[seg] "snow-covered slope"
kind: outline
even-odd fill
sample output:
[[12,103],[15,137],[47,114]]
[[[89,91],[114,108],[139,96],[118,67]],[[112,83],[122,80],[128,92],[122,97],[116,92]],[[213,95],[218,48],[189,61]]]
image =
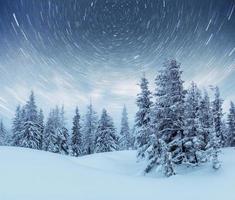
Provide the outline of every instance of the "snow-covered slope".
[[92,155],[79,158],[75,158],[39,151],[21,148],[5,147],[0,147],[0,199],[3,200],[141,200],[146,199],[173,200],[219,200],[223,199],[230,200],[235,200],[235,149],[232,148],[223,150],[222,159],[223,168],[218,171],[212,170],[210,166],[204,166],[199,169],[180,171],[178,175],[169,178],[161,177],[145,177],[141,175],[141,164],[135,162],[135,151],[129,151],[105,153]]

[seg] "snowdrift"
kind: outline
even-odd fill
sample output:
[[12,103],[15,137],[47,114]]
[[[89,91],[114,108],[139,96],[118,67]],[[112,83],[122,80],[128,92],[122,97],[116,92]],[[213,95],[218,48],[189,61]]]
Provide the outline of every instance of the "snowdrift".
[[232,148],[224,149],[221,156],[222,164],[222,168],[218,171],[214,171],[209,164],[196,169],[186,169],[179,171],[177,175],[169,178],[161,177],[153,177],[153,175],[145,176],[141,175],[142,163],[136,163],[135,151],[128,151],[105,153],[96,154],[77,158],[28,149],[9,147],[0,147],[0,199],[3,200],[141,200],[146,199],[173,200],[219,200],[223,199],[230,200],[235,200],[235,149]]

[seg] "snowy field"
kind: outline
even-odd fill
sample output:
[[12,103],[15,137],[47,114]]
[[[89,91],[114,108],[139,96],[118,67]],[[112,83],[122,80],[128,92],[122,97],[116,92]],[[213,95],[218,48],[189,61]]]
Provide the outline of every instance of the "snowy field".
[[129,151],[105,153],[98,154],[77,158],[28,149],[9,147],[0,147],[0,200],[141,200],[145,199],[178,200],[235,200],[235,149],[230,148],[223,150],[221,157],[222,163],[222,168],[216,172],[208,165],[195,169],[179,170],[178,175],[168,178],[151,175],[145,176],[141,175],[141,164],[136,162],[135,151]]

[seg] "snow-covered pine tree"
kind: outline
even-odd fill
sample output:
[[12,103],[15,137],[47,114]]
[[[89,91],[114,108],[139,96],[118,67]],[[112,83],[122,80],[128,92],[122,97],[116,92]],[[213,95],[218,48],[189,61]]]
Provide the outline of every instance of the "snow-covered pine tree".
[[222,121],[222,133],[224,140],[224,145],[222,146],[226,147],[229,147],[230,145],[229,131],[227,122],[224,118]]
[[97,123],[98,119],[97,118],[97,114],[94,110],[92,104],[90,103],[91,104],[87,107],[87,111],[84,117],[84,120],[82,124],[82,133],[83,139],[82,137],[83,145],[83,154],[90,154],[94,153],[94,151],[95,143],[94,145],[95,139],[95,135],[97,127]]
[[146,151],[149,147],[151,145],[149,140],[150,134],[151,111],[152,107],[153,104],[151,100],[152,96],[148,86],[149,83],[145,75],[141,78],[140,85],[139,83],[141,91],[137,96],[136,104],[137,103],[138,110],[135,117],[135,131],[136,135],[135,142],[135,146],[137,149],[137,157],[140,161],[140,159],[144,159],[146,156]]
[[60,146],[60,153],[63,154],[68,155],[69,153],[69,136],[68,129],[66,127],[65,116],[64,107],[63,105],[60,111],[59,120],[60,121],[59,126],[60,124],[59,129],[61,129],[57,132],[59,133],[58,136],[59,136],[58,139],[58,143],[60,144],[59,148]]
[[0,146],[6,145],[6,136],[7,138],[6,134],[6,130],[4,126],[2,119],[0,122]]
[[158,168],[158,171],[161,171],[164,175],[168,177],[174,175],[175,175],[175,173],[172,160],[171,151],[170,153],[166,144],[163,140],[157,138],[155,134],[152,134],[149,139],[151,141],[151,145],[150,146],[147,150],[147,156],[148,164],[146,168],[145,169],[145,173],[148,173],[155,168]]
[[184,122],[184,129],[183,146],[183,150],[185,158],[184,159],[184,163],[189,164],[197,165],[201,163],[204,159],[205,155],[204,146],[205,148],[204,137],[203,132],[200,125],[200,112],[199,107],[200,107],[199,103],[201,98],[201,96],[200,92],[195,83],[192,83],[190,88],[187,92],[186,98],[185,101]]
[[232,103],[231,101],[230,106],[228,117],[228,123],[227,121],[228,127],[228,146],[235,147],[235,107],[233,101]]
[[131,144],[131,139],[129,125],[128,120],[128,116],[126,106],[124,106],[122,114],[121,125],[120,135],[119,144],[120,150],[126,150],[130,149],[132,145]]
[[21,130],[22,126],[21,127],[22,123],[21,112],[21,107],[19,106],[18,105],[15,112],[15,116],[13,120],[12,129],[12,145],[15,146],[19,146],[19,142],[20,136],[19,138]]
[[66,154],[66,156],[69,152],[68,151],[68,144],[69,142],[68,137],[69,137],[67,128],[65,127],[64,112],[63,107],[62,107],[61,111],[57,105],[56,108],[52,110],[49,114],[49,116],[44,130],[43,145],[43,149],[54,153]]
[[44,126],[44,119],[43,110],[41,109],[39,110],[38,119],[38,123],[41,135],[40,148],[41,149],[42,149],[43,141],[41,140],[43,140]]
[[202,98],[200,102],[199,109],[199,116],[200,128],[202,132],[203,136],[204,145],[203,149],[206,150],[207,150],[208,144],[210,140],[210,135],[213,134],[214,130],[213,122],[213,118],[211,106],[210,99],[206,90],[204,91],[204,95]]
[[169,60],[164,63],[162,71],[161,69],[155,80],[156,86],[156,91],[155,95],[156,99],[156,103],[154,109],[153,125],[154,129],[154,134],[156,134],[158,138],[162,139],[166,144],[168,150],[171,154],[173,163],[177,164],[181,164],[183,162],[184,156],[182,145],[184,122],[183,115],[184,117],[184,105],[185,91],[183,88],[183,82],[181,78],[182,72],[180,69],[180,64],[175,60]]
[[55,121],[54,117],[55,117],[54,111],[55,113],[54,109],[52,110],[51,110],[48,116],[48,118],[44,128],[43,134],[42,145],[42,149],[46,151],[57,152],[58,152],[55,147],[57,136],[56,138],[55,129]]
[[220,139],[221,138],[217,137],[215,130],[210,136],[210,140],[208,145],[209,147],[207,151],[209,155],[211,158],[212,164],[212,168],[216,170],[220,168],[221,166],[221,164],[219,160],[220,148],[221,146]]
[[100,120],[99,120],[96,134],[95,147],[95,151],[96,153],[103,152],[108,152],[118,150],[118,141],[119,139],[116,133],[116,132],[112,118],[110,117],[105,109],[103,109]]
[[169,60],[164,63],[163,68],[159,72],[155,80],[156,88],[156,94],[155,92],[156,102],[152,112],[151,119],[151,132],[152,134],[150,138],[156,138],[154,139],[150,139],[151,143],[147,151],[148,153],[147,157],[148,163],[146,168],[147,172],[148,172],[157,167],[162,168],[165,175],[170,176],[175,174],[173,166],[175,164],[179,164],[183,163],[184,157],[183,147],[184,109],[184,104],[185,92],[183,88],[183,82],[181,78],[182,71],[180,69],[180,64],[177,63],[176,60]]
[[[210,104],[210,100],[207,92],[205,90],[204,96],[201,101],[200,103],[199,112],[199,116],[200,126],[203,134],[204,142],[204,146],[203,150],[205,151],[204,158],[205,161],[208,161],[210,158],[212,162],[212,167],[215,169],[219,169],[221,165],[218,157],[220,152],[220,145],[221,147],[220,141],[220,137],[217,137],[214,116],[214,111],[215,113],[214,109],[213,111],[214,105],[212,101],[212,107]],[[221,120],[221,133],[223,133],[224,124]]]
[[80,116],[79,112],[78,107],[76,107],[75,114],[74,118],[73,119],[72,134],[71,139],[70,149],[71,147],[71,154],[72,156],[76,156],[76,157],[82,154],[82,138],[81,131],[80,120]]
[[31,92],[29,99],[24,107],[21,120],[23,121],[20,133],[19,134],[19,146],[23,147],[36,149],[40,149],[41,139],[41,135],[40,128],[38,122],[37,105],[36,107],[34,94],[35,93]]
[[224,138],[222,128],[222,124],[223,112],[222,107],[223,101],[220,96],[220,92],[218,87],[215,87],[215,97],[213,102],[212,103],[212,110],[213,114],[214,128],[216,135],[217,139],[218,137],[220,147],[223,147],[224,145]]

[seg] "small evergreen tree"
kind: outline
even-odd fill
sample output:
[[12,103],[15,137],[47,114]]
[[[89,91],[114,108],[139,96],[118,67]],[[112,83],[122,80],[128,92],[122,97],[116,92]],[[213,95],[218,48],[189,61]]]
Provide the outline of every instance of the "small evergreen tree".
[[213,123],[213,118],[211,106],[210,100],[208,94],[206,90],[204,93],[204,95],[200,102],[199,109],[199,116],[200,128],[202,132],[203,136],[203,141],[204,145],[203,149],[206,150],[207,150],[208,144],[210,140],[210,137],[214,130]]
[[56,152],[55,147],[54,149],[54,144],[56,144],[56,137],[57,139],[55,132],[55,121],[54,119],[55,115],[54,110],[51,110],[48,117],[47,122],[46,122],[43,134],[42,147],[43,150],[47,151]]
[[213,118],[214,124],[214,128],[216,135],[217,138],[218,136],[218,139],[220,147],[223,147],[225,142],[222,130],[222,122],[223,114],[222,107],[223,101],[220,96],[220,92],[218,87],[215,87],[215,98],[213,102],[212,103]]
[[73,119],[72,135],[71,140],[71,154],[72,156],[76,156],[76,157],[82,154],[82,140],[80,121],[80,116],[78,108],[78,106],[75,111],[75,115]]
[[204,149],[205,145],[204,141],[204,137],[200,124],[200,111],[199,107],[200,107],[199,103],[201,98],[199,89],[197,87],[195,83],[192,83],[190,88],[187,93],[185,103],[185,112],[184,119],[185,117],[184,126],[183,151],[185,156],[184,162],[190,164],[200,164],[204,158],[205,157],[204,153],[205,153]]
[[119,139],[117,135],[116,136],[116,131],[114,126],[112,118],[108,115],[106,110],[104,109],[103,109],[100,120],[99,119],[97,130],[95,144],[95,151],[96,153],[103,152],[108,152],[118,150],[118,141]]
[[119,143],[120,147],[120,150],[127,150],[131,148],[131,139],[129,126],[128,121],[128,116],[126,108],[126,106],[124,106],[122,114],[121,124],[120,139]]
[[96,135],[95,137],[95,135],[97,127],[97,114],[94,110],[92,105],[90,102],[90,104],[87,108],[87,113],[86,113],[82,127],[83,143],[83,154],[89,154],[94,153],[95,144],[94,143]]
[[221,166],[221,164],[219,160],[219,156],[221,144],[218,137],[217,136],[215,131],[212,135],[211,133],[209,145],[210,148],[208,150],[210,157],[211,155],[212,164],[212,168],[216,170],[218,170]]
[[18,105],[15,113],[15,116],[13,120],[12,131],[13,135],[12,136],[12,145],[15,146],[19,146],[20,135],[22,126],[21,127],[22,123],[21,112],[21,107],[19,106]]
[[68,129],[66,127],[65,116],[64,107],[63,105],[60,111],[59,121],[60,121],[59,125],[59,129],[61,129],[57,132],[59,133],[58,135],[59,137],[58,136],[58,141],[60,145],[60,153],[63,154],[68,155],[69,153],[69,136]]
[[42,139],[43,141],[44,126],[44,117],[42,109],[40,109],[39,112],[38,118],[38,122],[40,133],[41,138],[40,141],[41,139],[40,144],[40,149],[42,149],[43,142]]
[[228,117],[228,123],[227,121],[228,125],[228,146],[235,147],[235,107],[233,101],[232,103],[231,101],[230,106]]
[[58,106],[56,106],[56,108],[52,110],[49,114],[49,115],[44,131],[43,148],[44,150],[56,153],[65,154],[67,155],[69,152],[68,141],[69,143],[68,137],[69,137],[67,128],[65,126],[64,111],[63,106],[61,110],[60,111]]
[[137,96],[137,100],[136,101],[138,108],[138,110],[135,117],[135,124],[136,134],[135,145],[137,149],[137,157],[138,159],[142,159],[146,157],[146,152],[150,145],[151,145],[149,139],[150,135],[150,131],[151,113],[152,104],[151,97],[152,99],[151,93],[148,87],[149,82],[148,81],[144,75],[141,79],[140,86],[141,91],[140,92]]
[[155,168],[158,168],[164,175],[168,177],[176,174],[175,173],[175,172],[173,164],[172,159],[171,153],[170,153],[166,144],[163,140],[159,139],[153,134],[150,136],[150,140],[152,144],[150,146],[147,150],[147,159],[148,163],[146,168],[145,169],[145,173],[148,173]]

